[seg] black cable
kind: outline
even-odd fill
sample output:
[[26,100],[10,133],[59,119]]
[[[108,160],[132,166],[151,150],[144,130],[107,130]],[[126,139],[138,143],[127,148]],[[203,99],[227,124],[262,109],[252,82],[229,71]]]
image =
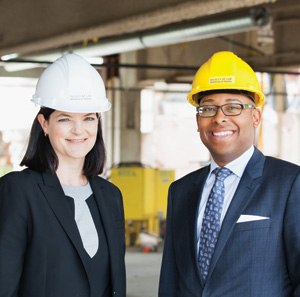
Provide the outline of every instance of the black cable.
[[218,38],[227,42],[229,42],[235,45],[246,49],[256,53],[262,56],[266,56],[266,54],[258,49],[240,42],[236,41],[233,40],[227,37],[223,36],[218,36]]
[[[199,66],[184,66],[172,65],[150,64],[131,64],[111,63],[105,63],[101,64],[90,64],[96,68],[109,68],[113,67],[118,68],[126,68],[145,69],[168,70],[180,70],[191,71],[196,72],[199,68]],[[33,61],[16,59],[14,60],[4,61],[0,59],[0,63],[25,63],[40,64],[40,67],[44,67],[44,68],[48,66],[48,64],[52,64],[54,62],[44,61]],[[252,69],[256,72],[262,72],[272,74],[283,74],[296,75],[300,75],[300,72],[278,71],[269,70],[263,69]]]

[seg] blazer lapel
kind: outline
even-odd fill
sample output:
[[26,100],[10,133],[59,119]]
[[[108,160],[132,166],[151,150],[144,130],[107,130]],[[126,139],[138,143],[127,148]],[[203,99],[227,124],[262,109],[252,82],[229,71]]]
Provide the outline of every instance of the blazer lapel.
[[111,209],[109,203],[108,199],[112,199],[112,194],[105,185],[98,182],[95,178],[91,178],[90,183],[93,190],[94,195],[99,208],[99,210],[102,220],[105,231],[106,236],[109,249],[111,266],[112,283],[114,285],[118,272],[117,270],[119,266],[119,257],[120,253],[118,250],[120,244],[118,244],[119,237],[116,230],[115,225],[114,219],[112,215],[113,209]]
[[84,266],[86,273],[87,269],[85,262],[85,253],[75,220],[74,221],[74,216],[66,199],[62,188],[56,175],[56,174],[43,173],[42,176],[44,184],[40,183],[39,185],[42,191],[55,215],[76,249],[81,259]]
[[[189,196],[184,201],[188,202],[187,211],[184,215],[183,221],[187,221],[186,226],[182,233],[185,238],[184,242],[188,241],[189,250],[187,255],[191,255],[191,257],[187,256],[185,259],[187,262],[189,258],[192,263],[190,264],[186,264],[187,266],[190,265],[194,268],[195,273],[197,274],[199,279],[201,279],[198,265],[197,234],[197,222],[198,212],[200,201],[201,195],[207,176],[209,172],[209,165],[199,171],[199,173],[193,183],[193,186],[187,195]],[[202,280],[201,285],[203,286]],[[185,237],[188,235],[188,238]],[[185,217],[188,216],[188,218]]]
[[229,208],[224,219],[222,226],[213,256],[211,262],[208,276],[206,281],[208,281],[225,246],[228,239],[231,235],[233,229],[239,217],[247,206],[256,192],[260,185],[259,179],[262,175],[264,165],[265,157],[262,153],[256,149],[246,168],[235,193]]

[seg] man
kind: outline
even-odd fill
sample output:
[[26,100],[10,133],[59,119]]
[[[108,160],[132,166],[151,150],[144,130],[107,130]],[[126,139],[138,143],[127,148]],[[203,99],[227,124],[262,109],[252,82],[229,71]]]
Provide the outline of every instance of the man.
[[193,172],[173,183],[169,188],[166,237],[160,278],[159,297],[281,297],[300,296],[300,167],[281,160],[265,156],[254,147],[255,129],[259,126],[261,119],[261,111],[256,108],[264,102],[264,95],[260,90],[256,76],[251,67],[231,52],[220,52],[213,55],[198,71],[194,79],[192,90],[188,96],[188,101],[197,107],[197,124],[201,139],[212,155],[211,165]]

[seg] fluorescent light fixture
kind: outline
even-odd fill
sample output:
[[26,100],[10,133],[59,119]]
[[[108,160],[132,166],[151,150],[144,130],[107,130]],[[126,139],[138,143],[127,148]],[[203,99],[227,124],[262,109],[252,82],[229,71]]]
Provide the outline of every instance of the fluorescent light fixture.
[[41,65],[37,63],[32,63],[28,62],[24,63],[25,62],[20,63],[16,62],[8,62],[10,63],[5,63],[3,67],[8,72],[14,72],[21,71],[25,70],[30,69],[41,67]]
[[19,54],[17,53],[11,53],[13,54],[8,54],[1,57],[2,62],[3,61],[6,61],[20,57],[19,56]]
[[83,57],[91,64],[100,65],[104,63],[104,59],[101,57]]
[[[28,63],[27,61],[17,62],[9,61],[9,59],[5,60],[10,62],[8,62],[4,64],[4,69],[9,72],[23,71],[24,70],[42,67],[46,67],[49,65],[41,62],[46,62],[53,62],[64,54],[66,54],[69,52],[63,52],[65,53],[59,52],[61,53],[55,53],[43,55],[39,56],[41,63],[40,62],[39,64],[37,59],[32,58],[32,61],[36,61],[38,63],[32,63],[28,60]],[[103,64],[105,60],[101,57],[86,57],[82,55],[90,64],[99,65]]]

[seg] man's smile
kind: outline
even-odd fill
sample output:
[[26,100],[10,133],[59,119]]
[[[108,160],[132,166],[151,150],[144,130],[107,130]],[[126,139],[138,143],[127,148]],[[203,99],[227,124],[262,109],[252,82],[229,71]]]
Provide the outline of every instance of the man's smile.
[[220,132],[212,132],[212,135],[214,136],[223,137],[221,136],[226,136],[234,134],[234,131],[222,131]]

